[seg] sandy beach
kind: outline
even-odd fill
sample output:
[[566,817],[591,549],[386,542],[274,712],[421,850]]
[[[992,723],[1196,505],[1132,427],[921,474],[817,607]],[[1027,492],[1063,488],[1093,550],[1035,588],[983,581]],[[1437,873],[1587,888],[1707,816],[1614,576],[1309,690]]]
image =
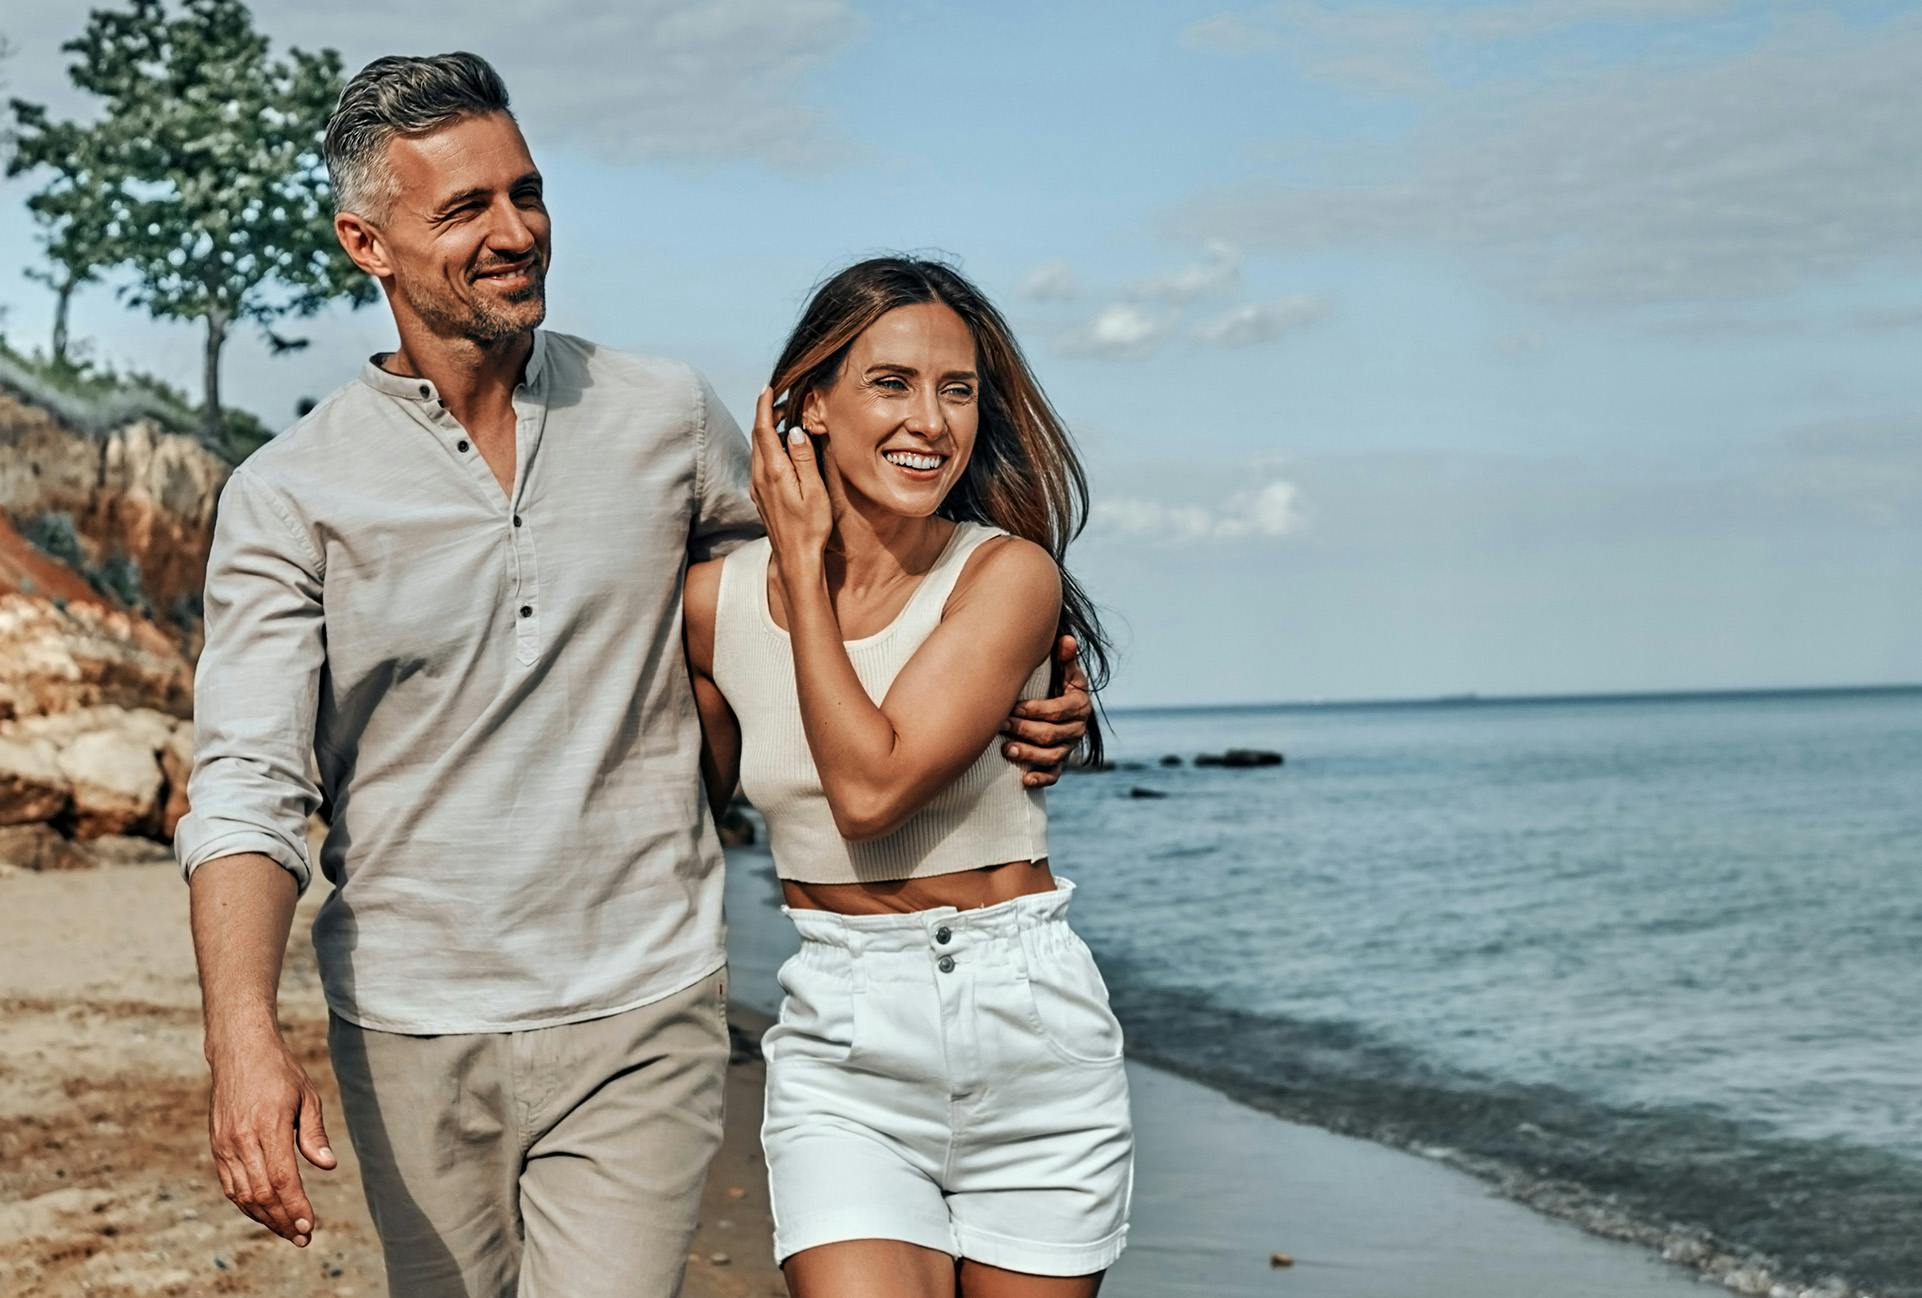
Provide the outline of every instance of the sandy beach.
[[[305,1176],[323,1223],[314,1247],[297,1251],[240,1216],[217,1193],[203,1134],[205,1082],[184,888],[167,861],[61,874],[8,873],[0,882],[0,1290],[13,1298],[156,1295],[381,1295],[385,1286],[325,1055],[323,1006],[305,931],[320,894],[304,898],[283,984],[282,1015],[290,1039],[323,1088],[341,1168]],[[1666,1297],[1701,1292],[1685,1273],[1637,1250],[1595,1239],[1490,1195],[1479,1182],[1419,1158],[1275,1119],[1163,1071],[1133,1068],[1141,1156],[1131,1249],[1103,1291],[1117,1297],[1297,1295],[1303,1298],[1541,1298]],[[785,1292],[767,1254],[768,1216],[756,1132],[762,1072],[757,1059],[741,1058],[730,1071],[728,1142],[711,1175],[686,1289],[691,1298],[740,1298]],[[730,886],[738,1024],[753,1033],[786,941],[759,853],[735,853]],[[1291,1254],[1292,1267],[1270,1267],[1273,1251]]]
[[[378,1296],[387,1288],[325,1052],[325,1011],[306,933],[323,893],[316,888],[301,903],[282,986],[282,1020],[290,1042],[319,1084],[340,1167],[331,1174],[302,1169],[322,1224],[312,1247],[297,1250],[243,1217],[222,1198],[212,1172],[205,1135],[206,1078],[185,889],[166,855],[155,864],[66,873],[12,873],[0,878],[0,1293],[10,1298],[256,1295],[284,1298]],[[786,1292],[768,1254],[766,1191],[756,1132],[762,1073],[758,1060],[743,1059],[730,1068],[727,1146],[712,1170],[689,1269],[688,1298],[755,1298]],[[761,1020],[739,1016],[751,1033]]]

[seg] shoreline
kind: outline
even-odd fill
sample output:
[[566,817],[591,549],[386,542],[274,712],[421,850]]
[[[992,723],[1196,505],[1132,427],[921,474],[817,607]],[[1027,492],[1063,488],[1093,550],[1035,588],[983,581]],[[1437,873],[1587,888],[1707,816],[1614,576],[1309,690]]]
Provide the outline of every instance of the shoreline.
[[[152,1295],[380,1295],[386,1288],[325,1053],[325,1015],[306,933],[321,892],[303,898],[283,980],[281,1016],[293,1046],[320,1085],[341,1167],[332,1174],[304,1173],[323,1223],[312,1248],[296,1251],[244,1218],[219,1196],[205,1146],[205,1076],[185,890],[169,861],[62,874],[0,873],[0,1291],[22,1298]],[[1131,1246],[1102,1289],[1112,1298],[1370,1297],[1419,1294],[1426,1298],[1675,1298],[1702,1291],[1692,1275],[1635,1246],[1600,1238],[1531,1210],[1445,1162],[1273,1116],[1174,1072],[1130,1059],[1140,1146]],[[757,1057],[738,1057],[728,1071],[728,1136],[710,1175],[688,1275],[687,1298],[737,1298],[785,1293],[770,1256],[765,1174],[757,1140],[763,1070]],[[733,1022],[757,1037],[792,930],[778,910],[764,851],[729,852]],[[1292,1267],[1270,1268],[1276,1251],[1292,1256]]]

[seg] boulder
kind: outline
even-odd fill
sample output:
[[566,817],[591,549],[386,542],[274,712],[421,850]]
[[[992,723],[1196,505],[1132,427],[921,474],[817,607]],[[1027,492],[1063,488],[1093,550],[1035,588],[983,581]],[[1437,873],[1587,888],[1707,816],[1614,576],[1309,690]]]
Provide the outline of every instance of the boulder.
[[1129,797],[1133,799],[1160,799],[1170,796],[1162,791],[1140,786],[1132,786],[1129,791]]
[[0,736],[0,825],[15,825],[50,821],[65,809],[70,799],[70,783],[58,768],[56,745],[48,739],[36,736]]
[[72,786],[73,835],[82,840],[113,834],[151,833],[157,826],[163,776],[153,745],[135,729],[94,730],[78,736],[58,754],[58,766]]
[[193,762],[193,728],[190,722],[177,724],[158,753],[165,782],[158,835],[162,840],[171,842],[178,823],[189,812],[188,788]]
[[108,835],[75,846],[81,848],[91,863],[97,866],[171,866],[176,860],[171,846],[150,838],[124,835]]
[[1163,767],[1179,767],[1183,765],[1183,759],[1178,755],[1170,754],[1162,757],[1159,764]]
[[47,824],[25,824],[0,827],[0,864],[31,871],[52,871],[90,868],[94,863],[81,848]]
[[93,603],[71,602],[43,595],[0,592],[0,719],[61,713],[105,704],[129,708],[155,708],[170,716],[189,717],[192,703],[192,667],[179,645],[152,623],[132,614]]

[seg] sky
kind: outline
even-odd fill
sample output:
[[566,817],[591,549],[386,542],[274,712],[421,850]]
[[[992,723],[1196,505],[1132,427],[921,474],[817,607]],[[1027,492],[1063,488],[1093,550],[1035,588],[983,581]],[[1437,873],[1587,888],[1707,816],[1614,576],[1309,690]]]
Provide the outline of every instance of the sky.
[[[851,259],[895,249],[949,256],[1003,307],[1085,456],[1095,504],[1067,563],[1102,608],[1120,652],[1108,698],[1115,706],[1922,682],[1922,4],[1735,3],[1731,0],[1537,0],[1521,4],[859,3],[855,0],[476,0],[453,22],[440,5],[260,0],[254,14],[276,46],[337,47],[351,70],[380,53],[472,48],[497,64],[543,173],[555,226],[549,326],[698,364],[743,419],[812,285]],[[393,342],[384,306],[299,323],[309,349],[276,359],[250,334],[228,346],[225,393],[276,426]],[[96,359],[160,372],[197,391],[200,335],[135,314],[98,285],[75,299],[73,329]],[[8,93],[83,114],[58,47],[82,28],[87,5],[50,3],[5,16]],[[0,301],[10,342],[39,346],[51,323],[52,296],[19,273],[35,259],[26,180],[0,186]]]

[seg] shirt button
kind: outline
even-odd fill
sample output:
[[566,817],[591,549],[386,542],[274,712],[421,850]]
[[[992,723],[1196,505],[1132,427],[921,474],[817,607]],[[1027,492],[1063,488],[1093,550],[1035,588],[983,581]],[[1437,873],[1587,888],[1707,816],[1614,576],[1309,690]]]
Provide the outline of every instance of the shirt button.
[[521,515],[515,514],[512,520],[513,526],[517,528],[521,527],[523,521]]
[[947,956],[943,955],[938,962],[938,967],[942,973],[947,973],[952,972],[955,967],[955,962],[952,956]]
[[464,439],[457,442],[457,450],[462,453],[466,453],[469,449],[469,442]]
[[533,611],[531,605],[522,605],[519,610],[519,615],[523,618],[531,617]]
[[426,384],[422,384],[419,389],[420,396],[425,398],[431,395],[431,390],[430,386]]
[[936,942],[944,945],[950,942],[952,938],[952,931],[948,926],[943,926],[937,930],[935,937]]

